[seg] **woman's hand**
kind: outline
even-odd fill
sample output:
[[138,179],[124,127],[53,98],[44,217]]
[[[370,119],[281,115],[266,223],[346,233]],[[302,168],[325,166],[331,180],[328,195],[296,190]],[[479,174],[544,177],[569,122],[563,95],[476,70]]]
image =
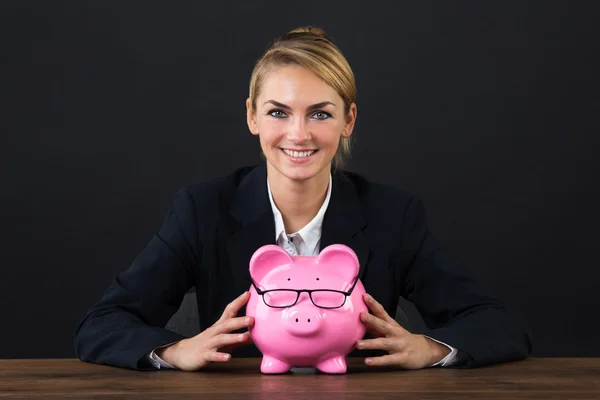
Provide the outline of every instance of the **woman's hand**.
[[247,302],[250,296],[247,291],[227,305],[220,319],[213,325],[194,337],[182,340],[169,346],[156,350],[156,354],[169,364],[183,371],[194,371],[202,368],[211,362],[227,362],[231,357],[230,353],[234,348],[252,343],[249,333],[233,334],[229,332],[246,327],[250,327],[254,322],[254,317],[236,317],[238,312]]
[[388,355],[378,357],[366,358],[365,363],[369,365],[384,366],[393,366],[408,369],[418,369],[427,367],[443,359],[451,350],[447,347],[421,335],[412,334],[399,325],[372,296],[365,294],[363,299],[373,314],[362,312],[360,316],[362,322],[366,325],[368,331],[377,338],[358,341],[356,345],[357,349],[382,350],[388,351]]

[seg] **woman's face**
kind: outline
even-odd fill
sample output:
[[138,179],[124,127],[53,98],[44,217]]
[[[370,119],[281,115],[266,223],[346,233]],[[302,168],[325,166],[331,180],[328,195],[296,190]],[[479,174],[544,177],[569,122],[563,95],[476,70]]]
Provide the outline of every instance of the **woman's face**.
[[271,71],[266,76],[256,102],[256,112],[253,111],[249,99],[246,101],[248,125],[252,134],[259,136],[262,150],[266,157],[269,169],[274,169],[283,176],[295,181],[305,181],[321,174],[329,175],[331,164],[342,136],[347,137],[351,135],[356,117],[356,105],[352,104],[349,113],[345,116],[343,100],[336,91],[311,71],[300,66],[290,65]]

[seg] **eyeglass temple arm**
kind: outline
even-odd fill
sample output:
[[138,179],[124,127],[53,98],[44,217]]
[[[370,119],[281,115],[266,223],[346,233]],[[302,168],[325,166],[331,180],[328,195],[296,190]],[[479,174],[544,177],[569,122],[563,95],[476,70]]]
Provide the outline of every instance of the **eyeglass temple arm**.
[[264,292],[264,291],[260,289],[252,277],[250,279],[252,284],[254,287],[258,295],[262,295]]
[[349,295],[352,293],[359,279],[359,278],[358,274],[354,279],[354,282],[351,287],[346,293]]

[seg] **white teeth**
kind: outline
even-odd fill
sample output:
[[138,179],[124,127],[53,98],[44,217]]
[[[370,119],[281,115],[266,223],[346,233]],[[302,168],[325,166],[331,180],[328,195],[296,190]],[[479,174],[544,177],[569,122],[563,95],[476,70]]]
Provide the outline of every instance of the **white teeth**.
[[287,149],[283,149],[284,152],[289,155],[296,158],[307,157],[311,155],[315,152],[314,150],[308,151],[300,151],[302,152],[295,151],[291,151]]

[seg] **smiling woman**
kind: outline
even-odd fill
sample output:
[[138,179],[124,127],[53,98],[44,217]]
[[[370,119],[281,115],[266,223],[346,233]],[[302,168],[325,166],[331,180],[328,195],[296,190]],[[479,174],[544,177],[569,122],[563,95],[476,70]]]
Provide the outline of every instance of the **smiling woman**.
[[[278,117],[286,117],[285,111],[293,111],[290,106],[272,98],[269,94],[275,95],[277,92],[269,93],[265,80],[274,72],[288,66],[295,67],[295,71],[283,74],[279,78],[296,87],[289,88],[298,90],[294,93],[281,90],[279,94],[295,96],[297,101],[308,101],[312,98],[318,99],[320,94],[323,98],[312,104],[297,104],[306,108],[300,111],[317,114],[316,119],[326,119],[333,116],[325,110],[319,110],[327,105],[334,106],[335,118],[342,121],[347,117],[345,132],[338,128],[340,146],[334,157],[334,165],[341,169],[350,152],[350,137],[356,116],[356,82],[351,67],[339,49],[322,29],[314,27],[301,27],[293,30],[275,41],[267,50],[256,64],[251,76],[249,97],[247,104],[249,129],[257,135],[256,125],[252,123],[252,117],[256,113],[258,104],[266,105],[260,101],[268,102],[278,108],[270,112],[284,111]],[[320,89],[323,93],[309,93],[308,88],[297,87],[308,82],[313,84],[310,89]],[[314,82],[317,77],[322,82]],[[274,81],[269,86],[274,87]],[[328,100],[333,97],[336,101]]]
[[[435,366],[455,366],[470,367],[523,358],[532,350],[528,325],[511,309],[464,272],[459,263],[430,234],[422,201],[404,191],[374,183],[342,169],[357,116],[356,85],[352,71],[342,53],[320,28],[297,28],[274,42],[257,63],[251,76],[249,97],[246,102],[249,132],[258,137],[266,162],[255,167],[241,168],[225,177],[182,189],[177,194],[161,229],[128,269],[118,275],[101,300],[91,308],[76,332],[76,353],[85,361],[139,369],[178,368],[184,370],[199,370],[211,362],[227,362],[232,355],[259,356],[246,330],[254,325],[254,317],[236,316],[248,302],[251,282],[248,269],[252,254],[263,245],[276,244],[292,256],[315,256],[332,243],[350,246],[360,262],[359,278],[368,293],[362,298],[372,313],[361,312],[360,319],[372,336],[356,342],[357,355],[367,356],[364,363],[414,369]],[[191,286],[196,288],[201,333],[187,339],[164,328]],[[406,331],[393,318],[400,295],[416,305],[429,329],[419,334]],[[315,287],[298,288],[296,302],[309,301]],[[297,303],[286,301],[274,304],[293,308]]]
[[[352,103],[346,107],[343,99],[332,87],[310,70],[298,65],[284,65],[269,72],[261,88],[259,96],[253,101],[250,97],[247,101],[248,125],[252,133],[259,136],[262,149],[267,161],[269,176],[275,179],[280,179],[280,174],[290,179],[303,181],[309,179],[316,179],[327,184],[331,162],[338,153],[338,165],[342,162],[343,147],[339,146],[342,141],[348,141],[356,119],[356,105]],[[255,109],[253,103],[258,103]],[[345,113],[347,107],[349,112]]]

